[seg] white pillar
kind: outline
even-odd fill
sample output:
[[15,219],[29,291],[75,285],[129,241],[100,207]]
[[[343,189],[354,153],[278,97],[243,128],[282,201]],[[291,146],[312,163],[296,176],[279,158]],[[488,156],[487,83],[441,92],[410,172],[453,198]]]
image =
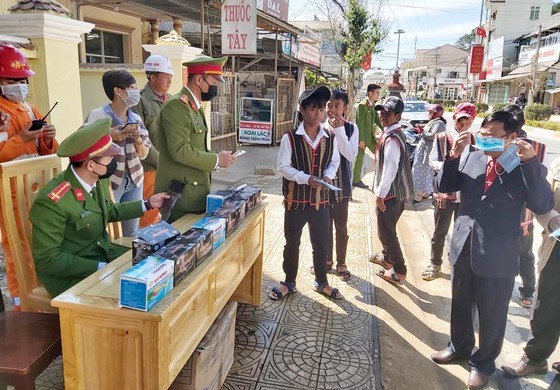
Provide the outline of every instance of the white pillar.
[[78,46],[82,39],[82,34],[89,32],[94,28],[93,24],[47,13],[29,13],[20,12],[0,16],[0,34],[7,34],[27,38],[37,47],[36,58],[30,57],[31,67],[35,74],[31,79],[32,102],[37,105],[42,113],[46,113],[53,104],[58,101],[58,105],[50,115],[49,121],[57,127],[57,138],[59,142],[76,130],[83,123]]

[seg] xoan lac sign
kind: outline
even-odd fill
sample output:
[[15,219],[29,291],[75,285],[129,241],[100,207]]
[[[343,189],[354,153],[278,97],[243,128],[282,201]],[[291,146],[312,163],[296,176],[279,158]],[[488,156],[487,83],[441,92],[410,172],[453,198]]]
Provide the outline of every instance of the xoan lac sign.
[[222,54],[233,55],[255,55],[257,52],[257,17],[256,0],[224,0],[222,3],[221,16]]

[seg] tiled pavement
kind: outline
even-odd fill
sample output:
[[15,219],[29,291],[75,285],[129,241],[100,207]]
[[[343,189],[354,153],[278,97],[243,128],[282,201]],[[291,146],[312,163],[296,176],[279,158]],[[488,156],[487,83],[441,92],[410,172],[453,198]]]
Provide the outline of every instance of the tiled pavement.
[[[329,276],[331,284],[340,289],[346,299],[332,300],[312,291],[313,278],[308,271],[312,263],[311,247],[307,231],[304,231],[300,252],[300,270],[297,281],[298,293],[279,301],[268,299],[269,290],[284,276],[282,269],[283,233],[283,208],[281,204],[281,182],[278,176],[247,177],[244,181],[260,186],[267,195],[268,208],[266,217],[263,304],[257,308],[240,304],[237,317],[236,334],[235,362],[223,387],[227,390],[284,390],[336,389],[353,390],[367,390],[379,388],[379,376],[376,371],[378,355],[377,333],[374,318],[374,294],[371,269],[366,261],[372,233],[370,229],[365,191],[355,191],[355,200],[350,204],[349,239],[347,264],[353,275],[349,282],[342,282],[334,275]],[[37,390],[63,389],[62,361],[59,357],[37,380]]]

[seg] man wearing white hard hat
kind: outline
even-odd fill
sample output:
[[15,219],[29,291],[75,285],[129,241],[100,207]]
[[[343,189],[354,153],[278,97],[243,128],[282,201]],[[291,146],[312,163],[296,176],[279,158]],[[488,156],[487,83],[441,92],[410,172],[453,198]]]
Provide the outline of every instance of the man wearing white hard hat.
[[[142,162],[144,170],[144,178],[143,193],[144,197],[153,195],[156,172],[158,165],[159,155],[157,141],[157,131],[153,131],[153,124],[163,105],[169,98],[168,90],[169,90],[174,72],[171,64],[168,58],[162,55],[155,54],[148,57],[144,64],[144,68],[148,81],[143,90],[140,91],[141,99],[138,105],[132,108],[142,119],[149,133],[150,139],[153,145],[150,149],[148,156]],[[159,215],[157,210],[151,210],[144,214],[140,219],[139,227],[145,227],[157,221]]]

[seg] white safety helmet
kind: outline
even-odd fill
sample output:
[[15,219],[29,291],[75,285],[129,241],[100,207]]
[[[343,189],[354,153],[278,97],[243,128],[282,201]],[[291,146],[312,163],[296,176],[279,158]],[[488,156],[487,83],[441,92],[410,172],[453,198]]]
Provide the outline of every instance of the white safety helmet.
[[169,74],[173,75],[174,73],[173,68],[169,60],[166,56],[160,55],[154,54],[156,55],[150,55],[145,62],[144,67],[144,71],[148,73],[157,72]]

